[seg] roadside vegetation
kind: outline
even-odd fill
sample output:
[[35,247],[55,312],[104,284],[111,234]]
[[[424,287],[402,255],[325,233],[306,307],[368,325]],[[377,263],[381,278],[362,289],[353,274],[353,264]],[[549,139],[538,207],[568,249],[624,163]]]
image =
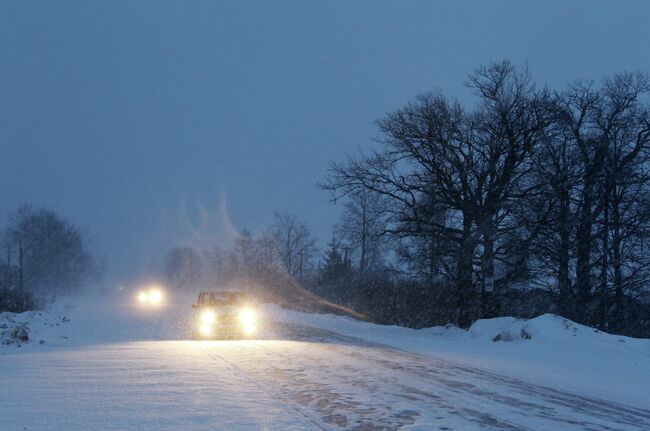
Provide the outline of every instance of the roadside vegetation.
[[377,121],[379,135],[373,153],[349,156],[345,162],[333,162],[321,186],[342,209],[342,215],[325,250],[317,251],[307,224],[288,214],[277,214],[275,223],[262,233],[243,232],[229,251],[217,248],[204,254],[187,247],[170,251],[166,264],[168,277],[177,288],[194,285],[197,277],[209,285],[244,279],[268,290],[305,292],[379,322],[418,327],[450,323],[466,327],[478,319],[501,316],[531,317],[550,312],[614,333],[650,337],[650,252],[650,179],[648,168],[650,149],[649,77],[640,73],[622,73],[595,83],[578,80],[562,90],[536,86],[528,70],[519,70],[507,61],[480,68],[469,76],[467,84],[475,93],[475,104],[469,108],[438,91],[422,94]]
[[24,205],[12,213],[2,235],[2,243],[4,247],[4,258],[0,262],[0,311],[20,312],[40,308],[62,295],[78,293],[88,282],[97,278],[101,273],[101,267],[89,251],[87,245],[87,241],[78,229],[53,211],[45,208],[36,209],[29,205]]

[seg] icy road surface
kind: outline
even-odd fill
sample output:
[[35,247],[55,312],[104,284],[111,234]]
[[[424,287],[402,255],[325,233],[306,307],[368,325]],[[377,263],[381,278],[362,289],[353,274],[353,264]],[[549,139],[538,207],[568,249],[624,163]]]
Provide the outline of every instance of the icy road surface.
[[[192,315],[184,308],[162,310],[158,313],[134,317],[135,310],[127,307],[112,313],[87,313],[71,318],[63,344],[30,346],[1,351],[0,362],[0,430],[207,430],[400,429],[431,430],[650,430],[650,410],[567,392],[484,371],[452,361],[418,355],[320,329],[291,324],[274,324],[261,340],[195,341],[179,339],[186,328],[185,315]],[[52,337],[60,327],[45,331],[36,336]]]

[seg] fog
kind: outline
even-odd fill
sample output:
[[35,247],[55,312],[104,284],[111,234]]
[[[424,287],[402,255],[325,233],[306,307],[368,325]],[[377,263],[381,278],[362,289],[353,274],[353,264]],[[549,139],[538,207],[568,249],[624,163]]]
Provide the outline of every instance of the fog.
[[50,207],[85,230],[97,254],[106,261],[109,279],[142,275],[173,245],[189,243],[200,248],[214,242],[227,244],[243,227],[255,232],[271,223],[274,211],[288,211],[307,221],[322,244],[328,241],[339,210],[315,184],[323,179],[329,160],[341,160],[360,149],[371,149],[375,128],[372,121],[409,101],[415,94],[437,88],[464,101],[470,98],[464,83],[468,73],[481,65],[507,58],[520,67],[527,64],[536,80],[560,87],[579,77],[593,79],[624,70],[650,70],[647,42],[650,38],[650,5],[647,1],[607,2],[580,1],[568,2],[336,2],[81,2],[2,2],[0,8],[0,213],[2,217],[24,202]]

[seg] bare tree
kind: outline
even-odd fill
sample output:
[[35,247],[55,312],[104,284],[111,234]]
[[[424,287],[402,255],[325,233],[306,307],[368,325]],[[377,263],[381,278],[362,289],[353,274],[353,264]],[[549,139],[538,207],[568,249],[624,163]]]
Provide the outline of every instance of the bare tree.
[[178,290],[190,290],[200,288],[204,279],[203,266],[203,260],[200,254],[191,247],[187,246],[177,247],[169,251],[165,259],[165,271],[168,282]]
[[[537,91],[531,83],[527,72],[518,72],[507,61],[480,69],[470,76],[469,84],[480,100],[475,110],[467,114],[457,102],[451,102],[439,94],[427,94],[416,97],[416,101],[378,121],[384,149],[371,155],[349,160],[347,164],[332,164],[326,188],[332,190],[340,196],[365,190],[384,196],[391,212],[389,231],[399,237],[423,237],[443,243],[453,257],[451,276],[456,287],[460,324],[467,325],[471,322],[470,305],[475,288],[475,274],[480,275],[482,291],[494,292],[495,253],[499,232],[508,221],[510,201],[526,191],[523,179],[530,166],[530,155],[551,121],[547,113],[548,96],[546,91]],[[480,271],[474,272],[475,257],[480,249],[481,255]]]
[[35,294],[55,298],[58,294],[75,293],[87,282],[100,274],[100,268],[86,248],[86,242],[79,230],[50,210],[44,208],[36,210],[26,204],[12,214],[9,224],[5,232],[5,245],[20,254],[20,284]]
[[316,242],[312,235],[310,230],[306,224],[299,221],[294,215],[287,213],[275,213],[275,220],[270,229],[271,234],[275,237],[275,244],[278,256],[284,270],[291,276],[301,278],[304,270],[309,264],[316,250]]
[[382,242],[386,218],[385,200],[382,196],[367,190],[362,190],[350,195],[345,203],[341,217],[335,229],[339,238],[345,242],[345,246],[358,254],[357,270],[363,275],[369,268],[376,267],[381,263],[382,255]]
[[[368,156],[362,154],[359,159],[350,158],[346,164],[330,164],[328,181],[322,187],[334,191],[335,199],[365,190],[383,196],[386,200],[390,223],[385,230],[397,238],[438,236],[454,244],[455,270],[453,274],[461,324],[468,324],[470,320],[468,312],[468,294],[472,287],[473,262],[477,241],[475,223],[477,214],[470,177],[474,159],[468,154],[475,153],[475,146],[465,138],[466,114],[458,103],[449,102],[442,95],[429,93],[417,97],[414,102],[377,122],[382,135],[379,141],[383,146],[382,150]],[[448,210],[450,216],[442,219],[432,212],[439,202]]]
[[[478,70],[470,76],[469,84],[479,98],[479,105],[471,119],[469,136],[476,140],[478,162],[474,171],[474,196],[478,213],[477,226],[481,236],[481,287],[483,293],[492,296],[495,291],[495,258],[500,234],[517,227],[511,223],[513,209],[521,198],[534,190],[536,185],[527,180],[534,160],[532,156],[545,136],[552,123],[550,112],[551,98],[546,90],[537,91],[527,71],[517,72],[509,62],[502,62]],[[486,303],[482,314],[489,317],[495,311],[488,309],[493,305]],[[539,215],[543,218],[546,212],[542,210]]]
[[593,251],[596,238],[595,231],[599,218],[602,225],[600,275],[601,290],[606,290],[609,264],[609,243],[611,219],[610,210],[619,211],[620,207],[612,195],[619,180],[626,181],[620,177],[647,146],[649,139],[647,113],[640,104],[639,97],[650,90],[648,79],[643,75],[624,74],[605,80],[602,89],[595,89],[592,83],[578,82],[560,96],[559,126],[564,129],[576,151],[580,172],[577,201],[575,248],[576,260],[576,291],[577,309],[575,318],[587,322],[589,305],[593,292]]
[[[572,144],[571,133],[559,127],[554,127],[548,131],[534,157],[534,164],[530,174],[530,181],[537,186],[536,192],[523,197],[521,204],[522,212],[518,214],[522,224],[531,229],[537,229],[539,233],[530,244],[530,252],[533,257],[533,276],[544,284],[549,280],[555,280],[559,296],[558,306],[562,315],[570,316],[574,303],[572,289],[573,285],[572,260],[576,226],[577,197],[581,173],[578,150]],[[537,215],[546,208],[548,216],[543,223],[537,224]]]
[[622,315],[624,311],[623,296],[626,290],[630,293],[637,289],[625,289],[626,279],[632,281],[638,287],[648,281],[648,266],[650,262],[644,249],[647,245],[650,217],[647,198],[650,182],[648,167],[650,144],[650,113],[647,106],[639,99],[650,91],[650,80],[646,74],[621,74],[605,80],[601,91],[606,114],[599,122],[602,135],[607,145],[607,152],[600,180],[599,205],[602,209],[600,213],[600,285],[597,292],[600,297],[600,307],[596,321],[606,327],[611,284],[614,289],[616,314]]
[[282,265],[280,261],[278,242],[276,237],[272,232],[267,231],[263,232],[256,238],[255,243],[257,249],[258,259],[258,265],[260,269],[273,272],[279,270]]

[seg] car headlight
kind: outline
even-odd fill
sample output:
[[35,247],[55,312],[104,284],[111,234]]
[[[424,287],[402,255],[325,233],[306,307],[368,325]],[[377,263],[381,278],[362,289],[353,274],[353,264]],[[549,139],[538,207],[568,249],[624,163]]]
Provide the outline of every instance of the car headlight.
[[212,334],[212,329],[211,325],[207,324],[202,324],[199,329],[201,334],[205,336],[208,336]]
[[142,303],[143,303],[147,302],[148,298],[148,294],[145,292],[140,292],[137,297],[139,302]]
[[244,309],[240,311],[239,316],[240,321],[246,326],[250,326],[254,324],[256,320],[256,314],[254,310],[250,309]]
[[200,319],[203,323],[208,324],[214,323],[216,319],[216,314],[214,311],[210,310],[206,310],[201,314]]
[[245,334],[250,335],[254,333],[256,329],[254,325],[252,323],[250,324],[244,324],[244,330]]
[[162,300],[162,292],[159,290],[151,290],[149,293],[148,298],[151,303],[160,303]]

